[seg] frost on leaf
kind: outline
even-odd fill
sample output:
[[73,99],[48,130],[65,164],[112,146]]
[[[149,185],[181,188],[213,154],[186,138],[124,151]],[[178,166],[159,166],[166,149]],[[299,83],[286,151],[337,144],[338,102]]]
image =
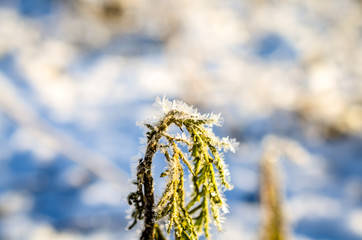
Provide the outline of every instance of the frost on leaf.
[[[210,238],[209,227],[212,220],[220,231],[223,220],[223,214],[228,212],[226,201],[223,195],[223,190],[231,189],[230,176],[221,151],[225,152],[229,151],[233,152],[237,151],[238,144],[235,139],[227,137],[220,138],[214,135],[211,127],[223,125],[220,114],[200,114],[196,108],[178,100],[171,100],[164,98],[156,98],[154,105],[156,111],[152,117],[139,124],[146,128],[146,150],[144,159],[152,159],[156,151],[164,155],[167,166],[160,177],[166,178],[166,185],[162,195],[155,203],[154,213],[155,217],[154,221],[168,222],[166,227],[168,235],[173,229],[176,239],[197,239],[202,232],[208,240]],[[136,207],[133,215],[135,222],[142,219],[147,215],[142,207],[147,204],[145,178],[146,172],[151,172],[141,167],[146,161],[141,159],[138,169],[136,185],[138,189],[136,193],[131,193],[130,203]],[[187,200],[184,185],[185,169],[191,175],[192,189],[191,195]],[[177,133],[169,133],[168,128],[172,125],[181,131]]]

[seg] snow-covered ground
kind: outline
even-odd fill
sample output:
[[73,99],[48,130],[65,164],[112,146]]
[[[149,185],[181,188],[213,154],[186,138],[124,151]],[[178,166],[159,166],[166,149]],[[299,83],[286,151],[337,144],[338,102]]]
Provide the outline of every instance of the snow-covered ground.
[[304,240],[311,239],[353,240],[362,239],[362,2],[355,0],[287,1],[193,0],[176,1],[160,0],[75,0],[71,1],[51,0],[2,0],[0,4],[0,239],[12,240],[25,239],[137,239],[139,231],[125,231],[128,222],[126,197],[131,188],[131,159],[138,154],[143,130],[136,126],[136,122],[148,118],[152,112],[152,104],[156,96],[177,98],[195,106],[203,113],[221,113],[224,119],[224,127],[215,129],[217,135],[235,137],[241,143],[238,153],[226,155],[235,189],[226,193],[230,210],[222,233],[213,232],[213,239],[257,239],[262,217],[259,198],[260,160],[267,143],[277,144],[283,154],[277,164],[284,196],[284,207],[290,233],[294,239]]

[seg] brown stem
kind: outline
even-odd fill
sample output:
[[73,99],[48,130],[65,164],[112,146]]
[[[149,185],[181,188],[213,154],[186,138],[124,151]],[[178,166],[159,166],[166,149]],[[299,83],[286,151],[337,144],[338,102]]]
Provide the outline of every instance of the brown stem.
[[152,161],[153,157],[156,152],[157,148],[157,141],[153,141],[152,143],[147,146],[147,148],[144,160],[144,164],[145,170],[143,178],[145,179],[143,183],[145,200],[144,221],[144,229],[141,236],[141,240],[154,240],[154,226],[155,222],[154,203],[154,198],[153,179],[151,169]]
[[143,160],[143,164],[145,168],[143,179],[143,187],[145,199],[144,220],[144,229],[141,236],[141,240],[154,240],[155,230],[155,222],[154,201],[155,203],[154,194],[153,179],[151,170],[152,162],[154,156],[157,150],[157,144],[160,139],[162,135],[167,129],[167,128],[172,122],[171,114],[164,118],[160,125],[156,128],[158,131],[153,133],[155,134],[150,138],[147,146],[145,156]]

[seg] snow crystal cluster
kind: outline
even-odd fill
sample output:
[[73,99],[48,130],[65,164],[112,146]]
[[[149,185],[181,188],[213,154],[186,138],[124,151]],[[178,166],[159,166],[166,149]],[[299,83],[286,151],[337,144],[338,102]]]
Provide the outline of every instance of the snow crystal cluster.
[[[197,109],[192,106],[187,104],[180,100],[170,100],[164,96],[163,98],[156,97],[155,102],[153,105],[157,111],[154,112],[152,117],[141,122],[137,122],[137,126],[143,127],[148,124],[154,126],[158,124],[168,114],[173,111],[181,114],[174,114],[175,118],[179,120],[184,120],[189,119],[196,120],[200,120],[205,122],[205,129],[207,134],[213,142],[220,152],[221,149],[225,152],[231,151],[231,152],[235,153],[238,148],[239,144],[235,139],[231,139],[228,137],[223,137],[221,140],[219,137],[215,136],[212,130],[212,126],[222,126],[223,120],[219,114],[209,113],[211,114],[200,114]],[[169,136],[171,137],[185,143],[190,142],[190,140],[185,133],[179,134],[177,133],[175,136],[171,135]],[[146,144],[147,138],[142,138],[142,144]]]
[[204,120],[207,125],[211,126],[215,125],[216,126],[222,126],[223,120],[220,116],[220,114],[213,114],[215,113],[207,114],[200,114],[197,109],[192,106],[187,104],[182,101],[176,99],[171,101],[164,96],[162,99],[160,97],[156,97],[155,103],[153,105],[157,111],[155,111],[152,117],[142,122],[137,122],[137,126],[143,126],[146,124],[156,125],[165,115],[172,111],[174,111],[183,114],[176,115],[180,120],[188,118],[196,120]]

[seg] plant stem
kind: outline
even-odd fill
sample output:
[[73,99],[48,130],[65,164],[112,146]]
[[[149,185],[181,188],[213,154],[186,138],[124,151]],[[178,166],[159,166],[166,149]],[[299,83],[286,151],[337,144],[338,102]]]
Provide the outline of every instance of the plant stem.
[[144,163],[145,170],[143,178],[144,196],[145,196],[144,229],[141,236],[141,240],[154,240],[154,226],[155,222],[154,203],[154,195],[153,180],[151,168],[153,158],[155,154],[157,149],[156,150],[157,143],[160,137],[158,139],[154,139],[154,141],[149,142],[145,155],[145,157],[143,161]]
[[152,135],[149,139],[146,150],[145,156],[143,160],[143,164],[145,168],[144,170],[143,183],[143,187],[145,200],[144,219],[144,229],[141,236],[141,240],[154,240],[155,230],[155,220],[154,203],[155,201],[154,196],[154,192],[152,172],[152,161],[154,156],[157,151],[157,144],[160,139],[169,126],[172,122],[168,116],[166,116],[156,129],[158,129]]
[[284,240],[288,239],[286,232],[286,225],[283,213],[282,203],[282,199],[277,166],[276,163],[278,161],[279,155],[274,150],[269,148],[265,152],[261,162],[261,186],[260,190],[261,202],[264,216],[261,234],[261,240]]

